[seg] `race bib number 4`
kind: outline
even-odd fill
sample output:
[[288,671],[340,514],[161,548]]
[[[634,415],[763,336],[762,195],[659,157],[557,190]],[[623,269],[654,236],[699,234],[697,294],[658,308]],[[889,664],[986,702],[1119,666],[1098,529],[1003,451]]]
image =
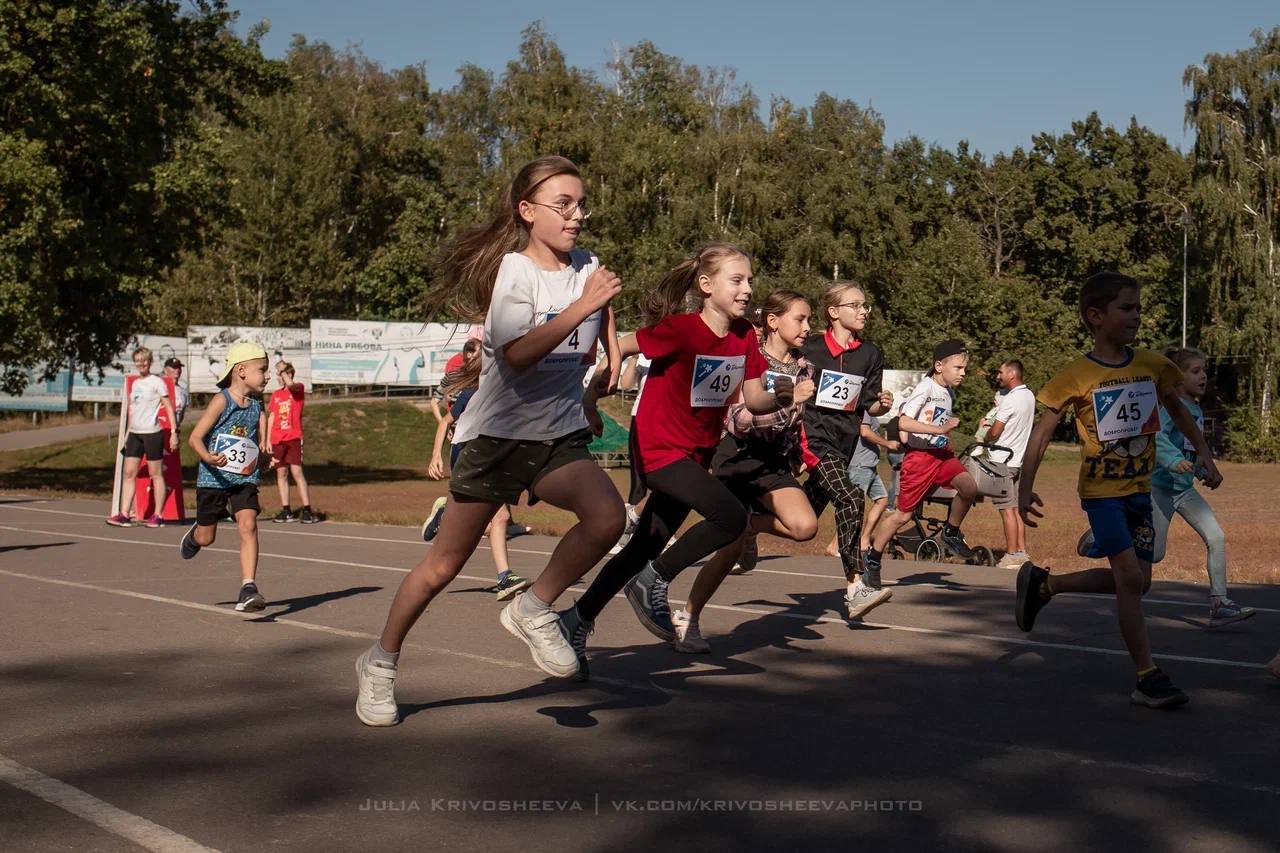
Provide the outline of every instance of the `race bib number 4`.
[[831,370],[823,370],[820,379],[815,400],[817,407],[831,410],[852,411],[857,407],[865,377]]
[[[538,369],[544,371],[574,370],[592,366],[596,363],[596,354],[601,322],[601,313],[597,312],[585,320],[576,328],[550,353],[539,362]],[[558,316],[558,312],[547,312],[546,321],[550,322]]]
[[246,475],[252,472],[256,466],[259,453],[257,444],[244,437],[227,434],[217,434],[210,452],[214,455],[223,454],[226,460],[218,469],[236,475]]
[[1158,432],[1159,428],[1158,397],[1153,380],[1142,380],[1122,385],[1093,390],[1093,400],[1098,442],[1110,442]]
[[718,357],[698,355],[695,359],[691,391],[691,407],[708,407],[725,406],[741,382],[745,367],[746,355]]

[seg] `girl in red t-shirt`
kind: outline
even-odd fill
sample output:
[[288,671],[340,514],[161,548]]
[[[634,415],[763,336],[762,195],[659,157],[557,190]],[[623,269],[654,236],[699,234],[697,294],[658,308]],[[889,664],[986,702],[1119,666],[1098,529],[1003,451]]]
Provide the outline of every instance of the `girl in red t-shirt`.
[[[587,677],[586,640],[600,611],[623,587],[642,624],[660,639],[673,640],[676,634],[667,600],[667,586],[681,570],[739,539],[747,524],[747,513],[739,499],[707,469],[722,434],[725,412],[739,390],[749,410],[760,415],[792,403],[792,381],[778,380],[772,393],[765,390],[761,379],[769,366],[761,354],[753,326],[744,319],[753,287],[750,259],[742,250],[727,244],[711,244],[683,261],[665,277],[647,306],[653,324],[620,341],[621,358],[642,352],[652,363],[631,436],[632,461],[651,493],[632,538],[604,567],[574,607],[560,613],[561,624],[579,657],[579,678]],[[704,517],[664,552],[663,547],[692,510]],[[701,311],[673,314],[690,293],[701,300]],[[594,381],[586,394],[592,399],[599,385]]]

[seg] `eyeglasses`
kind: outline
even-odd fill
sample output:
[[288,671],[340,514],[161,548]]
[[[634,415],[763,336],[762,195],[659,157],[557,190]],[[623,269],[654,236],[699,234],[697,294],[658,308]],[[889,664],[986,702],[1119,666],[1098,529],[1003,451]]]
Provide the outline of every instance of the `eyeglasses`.
[[840,308],[847,307],[851,308],[856,312],[864,311],[870,313],[873,309],[872,303],[862,302],[850,302],[848,303],[839,303],[836,307]]
[[583,221],[590,217],[592,212],[587,202],[584,200],[580,202],[562,202],[558,204],[551,204],[529,201],[530,204],[546,207],[555,211],[565,220],[571,220],[575,212],[581,212]]

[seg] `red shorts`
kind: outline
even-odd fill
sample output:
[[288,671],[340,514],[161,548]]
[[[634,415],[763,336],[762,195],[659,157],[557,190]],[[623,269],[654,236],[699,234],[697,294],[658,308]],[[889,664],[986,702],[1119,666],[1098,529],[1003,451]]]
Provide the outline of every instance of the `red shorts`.
[[278,465],[302,465],[302,443],[300,439],[294,439],[275,443],[272,449],[272,454]]
[[912,448],[905,454],[900,471],[897,510],[910,513],[918,507],[930,489],[936,486],[949,486],[958,475],[967,473],[965,468],[949,449],[927,450]]

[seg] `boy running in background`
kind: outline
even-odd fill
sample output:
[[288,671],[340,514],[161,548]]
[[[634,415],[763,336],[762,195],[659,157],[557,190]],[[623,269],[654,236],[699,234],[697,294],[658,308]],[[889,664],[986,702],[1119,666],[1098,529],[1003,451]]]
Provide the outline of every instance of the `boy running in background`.
[[183,559],[191,559],[204,547],[215,542],[218,521],[226,515],[228,504],[240,534],[240,556],[242,583],[235,607],[236,611],[260,611],[267,603],[255,584],[259,549],[257,532],[259,464],[259,454],[269,454],[270,448],[266,440],[266,417],[259,399],[268,382],[268,358],[262,346],[241,341],[230,348],[218,386],[222,390],[211,400],[189,438],[189,444],[201,460],[197,480],[197,520],[183,537],[180,547]]
[[[302,418],[306,392],[303,384],[295,381],[295,371],[291,363],[280,361],[276,367],[280,388],[271,395],[267,408],[266,445],[271,448],[273,466],[277,471],[277,482],[282,509],[271,521],[278,523],[300,521],[309,524],[320,520],[311,510],[308,486],[303,470],[302,459],[303,427]],[[289,478],[291,474],[297,487],[302,505],[300,516],[291,511],[289,496]]]
[[906,446],[906,454],[901,464],[900,485],[896,508],[882,519],[874,533],[866,559],[868,566],[879,572],[883,551],[903,524],[907,523],[930,490],[935,487],[951,487],[956,492],[940,537],[944,548],[965,560],[972,556],[959,527],[977,496],[977,484],[950,449],[949,433],[959,425],[959,420],[951,415],[955,389],[963,381],[968,361],[967,348],[962,341],[951,339],[936,344],[933,354],[932,368],[902,404],[898,418],[900,435]]
[[1120,630],[1138,672],[1132,703],[1163,709],[1184,704],[1189,700],[1153,662],[1140,600],[1151,584],[1153,533],[1151,486],[1160,421],[1159,406],[1163,405],[1181,433],[1191,441],[1205,472],[1204,483],[1214,489],[1222,482],[1201,431],[1176,392],[1183,375],[1176,365],[1156,353],[1129,347],[1140,329],[1140,287],[1136,280],[1113,271],[1090,276],[1080,291],[1080,317],[1095,342],[1090,352],[1065,366],[1040,392],[1037,399],[1047,408],[1029,438],[1020,485],[1019,509],[1027,526],[1036,526],[1029,515],[1043,515],[1033,507],[1042,503],[1034,491],[1034,479],[1051,437],[1067,408],[1074,408],[1082,455],[1078,490],[1095,542],[1090,556],[1106,557],[1110,566],[1055,576],[1027,561],[1019,570],[1015,616],[1019,629],[1031,631],[1038,611],[1056,594],[1066,592],[1115,593]]

